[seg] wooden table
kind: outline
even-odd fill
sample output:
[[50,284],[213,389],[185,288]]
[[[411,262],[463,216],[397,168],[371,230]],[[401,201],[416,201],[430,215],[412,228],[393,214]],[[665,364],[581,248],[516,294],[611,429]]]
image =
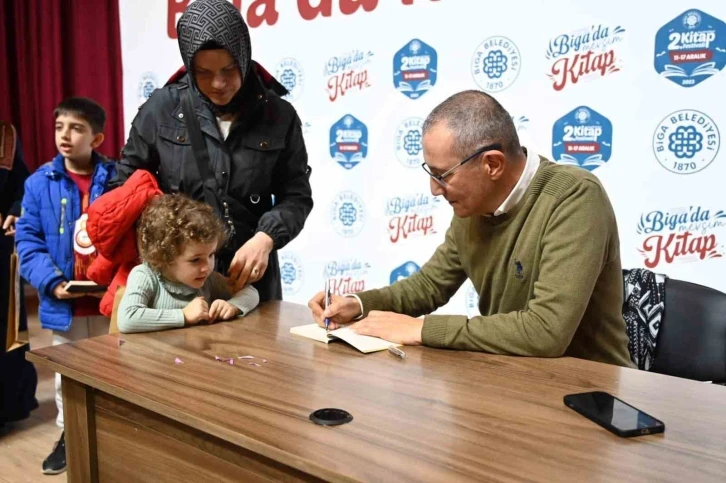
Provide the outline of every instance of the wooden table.
[[[62,374],[70,481],[168,482],[275,481],[582,481],[723,481],[726,477],[726,388],[570,358],[552,359],[518,358],[417,347],[404,348],[408,357],[402,361],[385,352],[365,355],[342,343],[326,345],[289,334],[289,327],[312,322],[307,307],[283,302],[264,305],[243,320],[214,325],[148,334],[110,335],[30,352],[27,358]],[[590,390],[606,390],[666,422],[666,434],[627,439],[618,438],[563,405],[563,395]],[[344,408],[355,417],[351,423],[335,427],[316,426],[308,418],[313,410],[326,407]],[[214,357],[235,357],[253,355],[259,367],[237,358],[232,366]]]

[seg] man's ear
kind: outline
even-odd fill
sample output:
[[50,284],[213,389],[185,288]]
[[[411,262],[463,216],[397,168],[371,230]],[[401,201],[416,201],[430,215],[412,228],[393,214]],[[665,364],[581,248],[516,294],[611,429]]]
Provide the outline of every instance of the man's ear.
[[495,181],[502,177],[505,170],[507,160],[503,153],[495,150],[484,153],[483,160],[484,165],[488,168],[490,178]]
[[105,137],[103,133],[97,133],[94,137],[91,146],[94,150],[98,148],[103,142],[105,138]]

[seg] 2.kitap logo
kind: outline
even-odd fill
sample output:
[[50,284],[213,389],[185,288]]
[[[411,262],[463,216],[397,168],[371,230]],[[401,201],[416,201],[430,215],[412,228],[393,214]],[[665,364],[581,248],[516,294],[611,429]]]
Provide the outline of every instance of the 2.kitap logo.
[[663,77],[683,87],[692,87],[717,74],[726,66],[726,23],[719,19],[697,9],[691,9],[683,13],[666,24],[657,32],[655,40],[655,69]]
[[393,269],[390,274],[389,283],[392,284],[399,281],[406,279],[415,274],[419,272],[421,268],[418,264],[412,261],[409,261]]
[[349,114],[347,114],[331,126],[329,140],[330,138],[329,148],[331,157],[343,167],[350,170],[366,158],[368,150],[368,129],[366,125],[355,117]]
[[438,55],[435,49],[419,39],[413,39],[393,55],[393,79],[395,88],[404,95],[412,99],[418,99],[435,86],[438,73]]
[[645,258],[645,267],[651,269],[662,263],[671,264],[677,262],[693,262],[701,260],[723,257],[726,252],[723,244],[719,243],[718,236],[726,225],[726,211],[720,210],[713,212],[700,206],[676,209],[666,212],[656,210],[642,215],[637,228],[637,233],[645,236],[642,247],[637,249]]
[[576,84],[582,79],[589,80],[622,70],[622,58],[616,51],[618,44],[622,43],[625,37],[625,29],[620,26],[612,27],[600,24],[559,35],[550,41],[546,54],[547,59],[554,61],[547,76],[552,80],[554,90],[560,91],[569,83]]
[[612,123],[603,115],[586,106],[579,106],[555,122],[553,126],[553,155],[556,162],[580,167],[592,171],[603,165],[610,159],[612,151],[613,133]]

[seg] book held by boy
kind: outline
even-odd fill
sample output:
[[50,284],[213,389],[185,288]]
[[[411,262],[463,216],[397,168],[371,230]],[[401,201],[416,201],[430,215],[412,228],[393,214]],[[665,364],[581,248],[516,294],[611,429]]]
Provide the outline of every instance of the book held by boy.
[[68,293],[82,293],[101,292],[105,291],[107,287],[99,285],[94,282],[90,281],[79,281],[71,281],[66,284],[65,289]]

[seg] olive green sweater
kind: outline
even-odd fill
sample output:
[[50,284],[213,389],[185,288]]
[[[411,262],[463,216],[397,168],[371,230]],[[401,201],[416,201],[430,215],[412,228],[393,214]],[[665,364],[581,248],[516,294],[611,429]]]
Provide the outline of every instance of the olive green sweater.
[[494,217],[453,218],[443,243],[419,272],[388,287],[359,293],[365,316],[372,310],[392,311],[416,317],[427,314],[446,304],[468,277],[479,294],[480,315],[472,318],[456,315],[425,315],[422,335],[423,343],[428,346],[526,356],[551,357],[570,356],[630,367],[625,324],[622,314],[623,284],[616,219],[606,193],[596,177],[584,169],[556,164],[543,158],[536,174],[520,203],[508,213]]

